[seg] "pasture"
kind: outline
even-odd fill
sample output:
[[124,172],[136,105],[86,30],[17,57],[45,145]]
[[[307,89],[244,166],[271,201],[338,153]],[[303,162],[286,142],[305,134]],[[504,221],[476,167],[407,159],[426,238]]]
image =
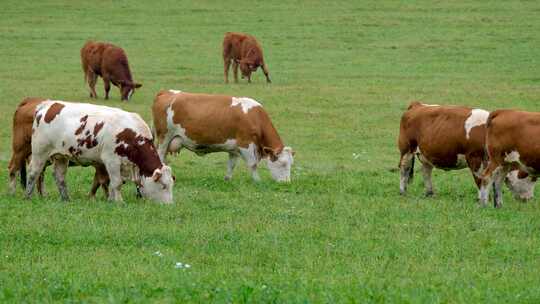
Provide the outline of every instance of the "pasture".
[[[524,204],[513,199],[505,188],[505,204],[501,210],[477,208],[475,183],[467,170],[448,172],[434,170],[435,197],[424,199],[419,164],[407,197],[399,197],[398,151],[396,145],[400,115],[412,99],[438,104],[462,104],[486,109],[515,108],[538,111],[540,99],[540,4],[534,1],[288,1],[65,1],[23,1],[3,0],[0,6],[0,112],[1,157],[0,194],[0,302],[179,302],[287,303],[384,302],[414,303],[423,302],[538,302],[540,298],[539,190],[532,201]],[[174,190],[175,205],[163,206],[135,198],[133,184],[123,186],[124,205],[106,202],[102,191],[94,201],[87,198],[94,170],[89,168],[69,168],[67,182],[72,202],[61,202],[49,168],[46,177],[47,197],[24,200],[20,187],[15,197],[8,194],[7,164],[11,154],[11,116],[22,97],[31,96],[104,104],[139,113],[151,124],[150,106],[157,90],[172,89],[253,97],[264,105],[285,143],[297,151],[290,184],[273,183],[265,165],[260,165],[261,183],[253,183],[243,161],[238,164],[231,182],[225,182],[227,155],[222,153],[199,157],[187,150],[168,158],[177,179]],[[111,100],[104,100],[103,81],[97,80],[98,101],[90,100],[80,65],[79,50],[87,39],[112,42],[126,49],[134,79],[144,85],[127,104],[120,101],[118,88],[113,87]],[[256,36],[262,45],[273,83],[268,85],[259,69],[253,77],[253,83],[224,84],[220,44],[226,31],[248,32]],[[190,268],[176,268],[177,262],[190,264]]]

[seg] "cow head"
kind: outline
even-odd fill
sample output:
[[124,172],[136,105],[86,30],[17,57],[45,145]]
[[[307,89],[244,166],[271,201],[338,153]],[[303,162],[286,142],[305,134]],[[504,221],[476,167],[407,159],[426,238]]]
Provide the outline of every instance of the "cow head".
[[168,204],[173,203],[172,192],[174,181],[172,174],[171,167],[163,165],[162,167],[154,170],[154,171],[151,177],[141,176],[141,185],[140,190],[142,195],[147,198],[160,202]]
[[135,91],[135,89],[142,87],[142,84],[129,81],[120,81],[121,99],[122,100],[129,100]]
[[511,170],[507,175],[505,181],[506,184],[513,194],[516,199],[524,200],[524,201],[528,200],[532,198],[534,193],[534,186],[536,181],[536,177],[530,176],[526,172],[519,170]]
[[290,175],[291,167],[294,161],[293,157],[295,153],[291,147],[285,147],[282,151],[278,153],[274,150],[268,147],[264,147],[263,149],[265,153],[268,157],[267,164],[272,176],[276,181],[281,182],[290,182]]
[[258,66],[254,61],[247,59],[243,59],[239,61],[240,69],[242,73],[242,77],[245,78],[245,77],[249,78],[252,72],[254,72],[257,70]]

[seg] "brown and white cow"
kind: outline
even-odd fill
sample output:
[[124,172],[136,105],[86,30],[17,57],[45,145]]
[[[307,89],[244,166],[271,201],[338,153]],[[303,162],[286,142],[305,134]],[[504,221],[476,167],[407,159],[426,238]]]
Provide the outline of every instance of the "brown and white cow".
[[69,162],[82,165],[101,165],[105,167],[110,179],[109,200],[122,201],[120,189],[124,180],[132,180],[139,186],[142,196],[158,201],[168,203],[172,203],[172,192],[173,180],[170,167],[166,166],[162,163],[152,142],[153,138],[150,129],[138,114],[127,112],[116,108],[80,103],[73,103],[61,101],[45,101],[38,105],[33,125],[32,143],[32,155],[26,195],[31,196],[36,178],[40,175],[47,160],[52,159],[54,165],[55,179],[62,198],[67,201],[68,196],[64,178]]
[[268,83],[271,83],[267,66],[265,65],[261,46],[254,37],[248,34],[241,33],[227,32],[224,37],[223,44],[223,53],[224,67],[225,83],[228,83],[228,74],[231,63],[233,64],[233,71],[235,82],[238,82],[238,65],[242,73],[242,78],[247,78],[249,84],[251,81],[251,73],[256,71],[258,67],[261,67]]
[[[11,193],[15,193],[16,187],[16,180],[17,172],[20,172],[21,182],[24,189],[26,186],[26,163],[29,159],[31,155],[31,147],[32,127],[36,109],[38,105],[47,99],[36,97],[29,97],[24,99],[18,106],[13,116],[12,147],[12,156],[10,160],[8,169],[9,173]],[[108,188],[109,179],[105,168],[97,165],[93,185],[90,192],[90,196],[94,196],[101,185],[107,194]],[[43,173],[39,178],[37,185],[39,194],[44,195],[43,180]]]
[[[481,182],[480,175],[487,164],[484,145],[486,130],[486,122],[490,113],[484,110],[460,106],[448,106],[430,105],[417,102],[412,102],[402,116],[398,141],[398,146],[401,154],[400,161],[400,193],[405,195],[408,184],[413,176],[415,154],[422,164],[422,170],[426,196],[433,195],[433,189],[431,175],[433,168],[448,170],[462,169],[468,167],[471,171],[477,187],[480,188]],[[507,181],[510,189],[520,198],[527,199],[530,195],[527,191],[523,191],[523,186],[527,181],[516,169],[508,175]]]
[[527,198],[532,198],[534,190],[534,184],[537,178],[540,174],[540,146],[536,141],[540,133],[540,113],[510,110],[496,110],[491,113],[487,121],[486,149],[489,157],[488,165],[482,175],[480,202],[481,206],[486,206],[489,195],[489,191],[493,181],[494,193],[494,204],[497,208],[502,206],[502,182],[507,174],[516,168],[521,170],[517,176],[520,176],[529,183],[520,185],[520,190],[527,194]]
[[100,42],[88,41],[81,50],[81,61],[85,79],[89,86],[91,98],[97,98],[95,87],[98,75],[102,77],[104,82],[105,95],[105,99],[109,99],[110,83],[120,88],[121,96],[121,100],[129,100],[133,94],[136,88],[140,88],[142,84],[133,81],[129,66],[127,57],[123,49],[110,43],[104,43]]
[[252,173],[252,177],[256,182],[260,179],[256,170],[261,159],[267,158],[267,164],[274,179],[278,181],[290,181],[290,172],[293,161],[294,152],[291,148],[284,145],[265,110],[258,101],[245,97],[233,97],[229,96],[186,93],[174,90],[163,90],[158,93],[154,100],[152,110],[154,124],[158,142],[158,149],[161,159],[165,162],[167,152],[178,152],[182,148],[186,148],[200,155],[220,151],[229,153],[228,169],[225,180],[231,179],[238,157],[242,157],[246,162]]

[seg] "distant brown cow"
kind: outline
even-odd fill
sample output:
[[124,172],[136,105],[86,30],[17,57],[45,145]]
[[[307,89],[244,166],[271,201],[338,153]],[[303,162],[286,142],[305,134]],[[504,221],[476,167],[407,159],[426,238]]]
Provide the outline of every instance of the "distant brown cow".
[[[15,193],[16,187],[16,177],[18,171],[20,173],[22,187],[26,189],[26,163],[31,155],[31,149],[32,126],[37,106],[46,100],[42,98],[34,97],[30,97],[24,99],[18,106],[14,114],[13,119],[12,150],[12,156],[10,160],[8,169],[9,173],[11,193]],[[96,171],[93,184],[90,195],[94,196],[101,185],[107,195],[109,179],[107,172],[103,166],[96,166]],[[43,183],[43,175],[41,175],[38,184],[38,192],[42,195],[44,194]]]
[[235,82],[238,82],[238,77],[237,73],[239,64],[242,74],[242,78],[247,78],[249,84],[251,81],[251,73],[256,71],[258,67],[261,67],[268,83],[271,83],[267,67],[264,62],[262,48],[254,37],[248,34],[227,32],[224,37],[223,44],[223,53],[224,67],[225,83],[228,83],[228,74],[231,61],[233,64],[233,71]]
[[489,116],[487,123],[486,148],[489,159],[488,165],[482,175],[482,179],[480,200],[481,206],[486,206],[490,189],[493,181],[494,191],[494,204],[497,208],[502,206],[502,182],[507,173],[516,167],[522,170],[520,175],[527,178],[529,182],[524,189],[529,193],[529,197],[533,197],[534,183],[540,174],[540,147],[538,143],[538,137],[540,134],[540,113],[510,110],[498,110],[492,112]]
[[98,75],[102,77],[104,82],[105,95],[105,99],[109,98],[110,83],[120,88],[121,96],[121,100],[129,100],[136,88],[140,88],[142,85],[133,81],[129,66],[127,57],[123,49],[112,44],[98,42],[88,41],[81,50],[81,59],[82,67],[85,77],[85,81],[89,84],[91,98],[97,98],[95,87]]
[[[405,195],[407,186],[413,175],[414,157],[416,153],[421,163],[426,195],[433,195],[433,189],[431,175],[433,168],[448,170],[462,169],[468,166],[479,189],[481,182],[480,175],[487,164],[484,146],[486,130],[486,123],[489,113],[485,110],[459,106],[449,106],[429,105],[418,102],[412,102],[402,117],[398,142],[399,149],[401,153],[400,164],[401,173],[400,186],[400,193]],[[515,195],[524,199],[529,198],[531,194],[523,189],[527,182],[524,173],[514,169],[507,176],[508,185]]]

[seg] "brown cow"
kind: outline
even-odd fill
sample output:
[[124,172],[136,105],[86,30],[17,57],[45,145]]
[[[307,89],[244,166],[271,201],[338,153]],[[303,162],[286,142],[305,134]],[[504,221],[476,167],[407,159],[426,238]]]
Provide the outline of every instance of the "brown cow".
[[109,99],[110,83],[120,88],[121,96],[121,100],[129,100],[133,94],[136,88],[140,88],[142,85],[133,81],[129,66],[127,57],[123,49],[112,44],[91,41],[87,41],[81,50],[81,61],[85,79],[89,86],[91,98],[97,98],[95,87],[98,75],[102,77],[104,82],[105,95],[105,99]]
[[251,73],[256,71],[258,67],[261,67],[268,83],[271,83],[267,67],[264,62],[262,49],[260,45],[254,37],[248,34],[228,32],[224,35],[223,46],[223,53],[224,67],[225,83],[228,83],[228,74],[231,61],[233,64],[233,71],[235,82],[238,82],[238,77],[237,73],[239,64],[242,74],[242,78],[247,78],[249,84],[251,81]]
[[[433,188],[431,178],[433,167],[447,170],[461,169],[466,167],[470,169],[477,186],[479,189],[481,184],[480,174],[486,165],[486,161],[484,145],[486,128],[485,124],[489,114],[486,110],[457,106],[449,106],[429,105],[418,102],[412,102],[402,117],[398,142],[399,149],[401,153],[400,164],[401,177],[400,182],[400,193],[405,195],[407,186],[413,175],[414,159],[415,153],[421,162],[426,196],[433,195]],[[515,170],[509,174],[507,180],[510,188],[518,197],[527,198],[529,193],[522,191],[522,185],[526,182],[522,175],[517,176],[519,171]]]
[[[32,125],[37,106],[46,100],[42,98],[34,97],[24,98],[18,106],[14,114],[13,119],[12,150],[12,156],[10,160],[8,168],[10,181],[10,189],[13,194],[16,190],[16,178],[17,172],[20,172],[22,186],[26,189],[26,164],[31,155],[31,149]],[[104,166],[96,166],[96,172],[94,178],[93,185],[91,189],[90,196],[95,196],[96,193],[101,185],[107,195],[108,189],[109,178]],[[44,195],[43,180],[43,174],[39,176],[38,187],[38,193]]]
[[215,152],[225,152],[229,153],[229,159],[226,180],[231,179],[233,170],[239,157],[245,160],[252,174],[252,178],[256,181],[260,179],[256,170],[261,159],[267,158],[267,164],[274,179],[278,181],[290,181],[290,170],[293,163],[293,149],[285,146],[266,112],[258,102],[250,98],[215,95],[183,93],[175,90],[164,91],[159,92],[156,97],[152,108],[155,130],[157,134],[158,150],[160,157],[164,162],[167,152],[177,152],[183,147],[194,152],[199,155]]
[[486,147],[489,158],[488,164],[482,175],[482,182],[480,192],[480,203],[483,207],[487,205],[487,201],[489,197],[489,191],[493,181],[494,193],[494,205],[498,208],[502,206],[502,182],[506,174],[515,168],[519,168],[521,170],[519,174],[529,182],[522,186],[522,190],[528,194],[528,198],[532,197],[534,190],[534,183],[540,174],[540,146],[536,141],[540,132],[540,113],[510,110],[498,110],[490,113],[487,123]]

